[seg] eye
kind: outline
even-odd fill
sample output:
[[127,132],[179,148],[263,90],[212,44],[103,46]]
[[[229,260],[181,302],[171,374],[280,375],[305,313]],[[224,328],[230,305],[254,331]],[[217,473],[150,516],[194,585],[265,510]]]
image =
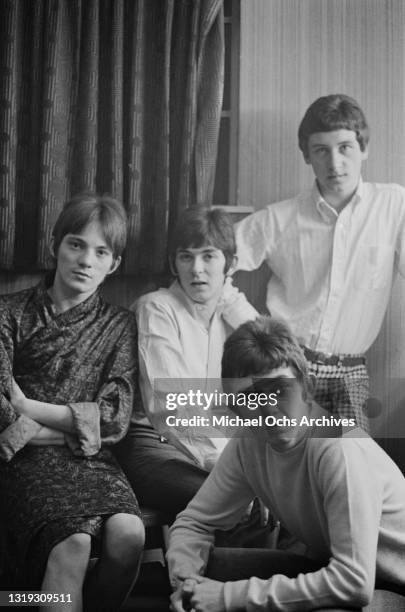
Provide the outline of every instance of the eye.
[[327,150],[325,147],[319,147],[313,150],[314,154],[320,156],[325,155]]
[[100,248],[102,249],[97,249],[97,255],[100,257],[107,257],[110,253],[110,251],[106,249]]
[[178,253],[177,256],[177,260],[180,262],[187,263],[185,262],[190,262],[192,258],[191,254],[185,252],[183,253]]
[[215,253],[212,252],[208,252],[204,254],[204,260],[206,261],[210,261],[210,260],[215,258]]
[[68,245],[73,249],[79,249],[81,247],[81,243],[77,240],[73,239],[70,239]]

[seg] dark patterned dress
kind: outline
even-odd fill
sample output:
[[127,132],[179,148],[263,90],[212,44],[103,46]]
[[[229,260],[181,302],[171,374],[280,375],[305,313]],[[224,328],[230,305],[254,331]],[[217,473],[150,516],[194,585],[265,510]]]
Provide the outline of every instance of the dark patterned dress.
[[[139,507],[129,484],[109,448],[124,436],[128,428],[133,400],[133,390],[137,367],[136,324],[132,313],[104,302],[98,291],[80,304],[61,314],[56,314],[44,282],[37,287],[0,298],[0,507],[7,528],[8,548],[14,555],[9,561],[28,588],[39,587],[50,551],[56,544],[74,533],[83,532],[93,536],[92,541],[97,543],[104,520],[115,513],[139,514]],[[65,435],[66,444],[62,446],[36,446],[27,444],[39,431],[40,425],[25,415],[19,415],[8,401],[12,375],[28,398],[71,407],[76,433]]]

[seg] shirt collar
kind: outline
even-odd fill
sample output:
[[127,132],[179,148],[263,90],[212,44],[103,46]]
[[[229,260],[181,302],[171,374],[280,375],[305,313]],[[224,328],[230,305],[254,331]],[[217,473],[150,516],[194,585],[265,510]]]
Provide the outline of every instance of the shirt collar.
[[[312,200],[315,205],[318,212],[324,221],[336,221],[339,213],[329,204],[326,201],[321,194],[316,181],[314,181],[313,187],[311,193]],[[351,200],[345,208],[350,207],[354,209],[357,204],[362,200],[364,192],[364,184],[362,178],[360,177],[357,188]]]
[[[205,305],[195,302],[189,298],[181,286],[177,279],[170,285],[169,290],[170,292],[177,297],[177,298],[182,304],[194,319],[198,319],[199,320],[204,319],[204,314],[207,309]],[[215,312],[219,311],[217,307]]]

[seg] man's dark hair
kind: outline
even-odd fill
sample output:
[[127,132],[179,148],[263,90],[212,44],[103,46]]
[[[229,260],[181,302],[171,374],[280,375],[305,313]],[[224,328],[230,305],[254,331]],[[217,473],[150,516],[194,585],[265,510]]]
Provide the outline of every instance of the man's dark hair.
[[197,206],[186,210],[182,212],[171,234],[169,241],[169,259],[172,270],[175,270],[175,260],[178,249],[198,248],[209,246],[216,248],[222,251],[224,255],[226,263],[224,272],[226,273],[231,266],[236,252],[236,248],[233,225],[229,214],[220,209],[211,209],[201,206]]
[[78,234],[82,232],[86,226],[93,222],[97,222],[100,226],[107,244],[110,248],[113,254],[115,260],[121,255],[126,243],[127,233],[127,218],[125,210],[123,206],[120,202],[108,195],[102,195],[83,193],[75,196],[66,202],[54,226],[52,234],[53,238],[53,251],[56,257],[60,245],[63,239],[66,234]]
[[253,376],[259,376],[281,367],[291,367],[296,379],[302,384],[305,398],[310,386],[310,382],[307,362],[300,346],[287,324],[280,320],[267,316],[259,316],[256,320],[247,322],[243,324],[231,334],[225,342],[222,360],[222,375],[223,379],[232,378],[243,378]]
[[319,132],[327,132],[342,129],[354,131],[361,150],[364,152],[369,141],[369,127],[365,115],[356,100],[344,94],[332,94],[317,99],[308,108],[299,126],[298,135],[299,147],[307,159],[308,155],[308,140],[311,134]]

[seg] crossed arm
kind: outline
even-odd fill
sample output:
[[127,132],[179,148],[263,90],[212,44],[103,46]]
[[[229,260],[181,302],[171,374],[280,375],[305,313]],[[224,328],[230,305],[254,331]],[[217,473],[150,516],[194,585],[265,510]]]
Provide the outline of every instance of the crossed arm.
[[73,432],[73,420],[72,413],[68,406],[55,405],[30,399],[26,397],[13,377],[10,395],[10,402],[12,406],[18,414],[27,416],[41,425],[39,431],[26,443],[30,445],[65,445],[65,439],[64,432]]
[[12,366],[13,347],[0,341],[0,362],[2,366],[2,390],[0,394],[0,458],[9,461],[15,453],[27,444],[42,445],[56,445],[67,444],[73,453],[79,456],[92,456],[100,450],[102,444],[114,444],[124,436],[128,428],[133,402],[133,389],[137,371],[137,354],[135,318],[131,316],[126,321],[120,321],[120,332],[115,339],[113,346],[106,354],[106,360],[99,386],[88,400],[85,393],[82,400],[80,394],[73,389],[72,403],[62,400],[59,404],[28,398],[13,377]]

